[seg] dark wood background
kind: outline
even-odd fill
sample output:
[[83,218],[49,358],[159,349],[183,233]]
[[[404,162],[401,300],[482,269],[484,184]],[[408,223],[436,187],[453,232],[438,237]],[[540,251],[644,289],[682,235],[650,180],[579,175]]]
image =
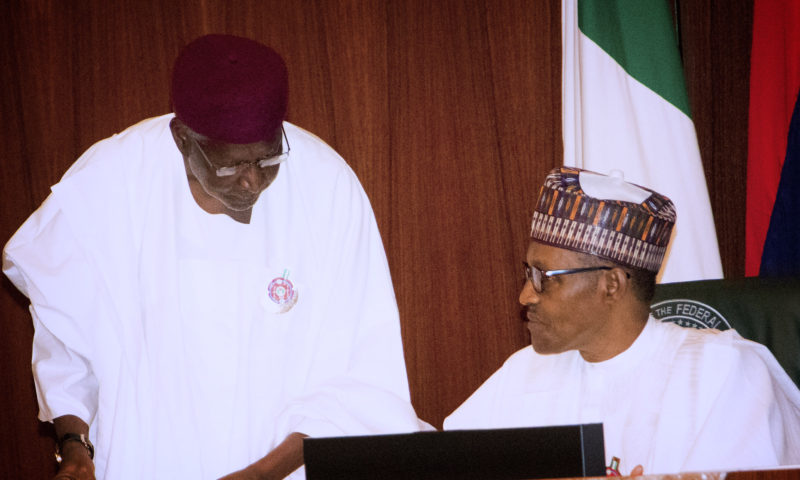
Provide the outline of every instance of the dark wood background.
[[[202,33],[223,32],[253,37],[281,51],[291,70],[290,120],[324,138],[350,162],[371,199],[387,251],[403,324],[403,337],[413,402],[420,417],[436,425],[513,352],[528,342],[516,301],[521,279],[517,267],[524,254],[532,202],[545,171],[561,163],[560,84],[560,2],[556,0],[223,1],[89,0],[78,1],[10,0],[1,5],[0,122],[0,238],[4,243],[45,197],[69,165],[90,145],[140,120],[170,111],[168,89],[171,62],[181,46]],[[689,91],[706,172],[726,278],[744,275],[744,209],[749,59],[753,0],[698,0],[679,4],[676,14]],[[0,435],[0,478],[47,478],[54,470],[50,427],[39,424],[30,367],[32,328],[25,300],[3,276],[0,297],[2,328],[0,347]]]

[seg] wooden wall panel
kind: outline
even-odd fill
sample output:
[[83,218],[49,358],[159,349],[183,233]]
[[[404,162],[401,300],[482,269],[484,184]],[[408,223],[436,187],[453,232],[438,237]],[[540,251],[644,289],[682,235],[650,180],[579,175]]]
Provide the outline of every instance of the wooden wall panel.
[[[436,425],[511,353],[525,342],[525,332],[519,320],[516,298],[520,284],[519,261],[524,251],[531,197],[537,188],[526,178],[553,165],[557,144],[552,135],[533,139],[531,123],[544,122],[550,130],[558,114],[551,99],[561,90],[552,81],[553,68],[531,69],[531,65],[552,59],[550,52],[540,53],[560,44],[559,8],[516,8],[510,3],[498,8],[498,2],[440,2],[433,4],[397,3],[389,13],[390,28],[389,49],[403,54],[389,57],[390,82],[393,198],[388,252],[405,329],[406,351],[414,401],[420,415]],[[504,54],[515,41],[525,42],[520,54],[510,58]],[[541,99],[541,117],[534,122],[530,116]],[[538,35],[528,35],[538,26]]]
[[725,278],[739,278],[744,276],[745,238],[745,216],[747,157],[747,122],[749,95],[749,70],[752,29],[753,0],[733,0],[725,2],[693,1],[682,1],[679,8],[682,51],[689,95],[713,211]]
[[[388,255],[403,324],[403,336],[413,402],[420,416],[436,426],[512,352],[529,342],[516,305],[532,202],[545,171],[561,162],[560,89],[560,2],[556,0],[413,0],[189,1],[161,2],[154,0],[99,1],[14,0],[1,4],[0,141],[5,150],[0,165],[0,238],[4,242],[43,199],[67,168],[88,146],[142,119],[169,111],[168,85],[172,60],[182,45],[200,34],[215,32],[239,34],[263,41],[282,53],[290,68],[290,119],[328,141],[350,163],[370,196]],[[687,78],[727,276],[742,275],[744,160],[746,153],[746,84],[751,0],[735,0],[726,8],[707,1],[680,3],[679,16]],[[53,473],[51,430],[35,421],[36,405],[29,364],[32,330],[25,300],[4,277],[0,291],[3,333],[0,343],[0,387],[4,393],[0,432],[15,441],[0,441],[0,462],[11,469],[7,478],[47,478]]]
[[[321,41],[326,45],[326,61],[330,68],[328,92],[337,92],[322,100],[332,112],[330,130],[325,139],[336,147],[357,174],[366,191],[370,193],[371,201],[382,232],[388,231],[391,208],[391,181],[389,163],[391,149],[389,123],[389,74],[387,62],[387,43],[388,27],[386,22],[387,6],[383,1],[361,2],[331,2],[324,16],[324,37]],[[384,244],[388,248],[388,239],[384,237]]]

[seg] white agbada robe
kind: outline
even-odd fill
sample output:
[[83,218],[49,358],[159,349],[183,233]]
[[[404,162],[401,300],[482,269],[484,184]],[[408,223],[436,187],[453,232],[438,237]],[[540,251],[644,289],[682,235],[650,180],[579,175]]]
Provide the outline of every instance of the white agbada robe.
[[[224,215],[208,215],[192,200],[181,155],[168,127],[172,114],[144,121],[91,147],[52,189],[51,195],[10,240],[4,251],[4,272],[30,299],[34,325],[33,370],[43,422],[69,413],[89,423],[98,479],[212,479],[242,468],[262,457],[293,431],[318,436],[414,431],[420,427],[410,403],[397,308],[385,254],[371,207],[354,173],[330,147],[311,134],[289,123],[284,124],[291,150],[276,179],[255,204],[250,225],[241,224]],[[280,305],[269,297],[268,284],[282,277],[291,283],[295,301]]]
[[638,464],[643,465],[645,474],[738,470],[800,463],[800,392],[765,346],[743,339],[736,331],[697,330],[660,322],[651,318],[635,342],[624,352],[604,362],[588,363],[575,350],[553,355],[539,355],[529,346],[517,352],[457,409],[444,422],[445,429],[491,428],[581,424],[603,422],[607,466],[615,456],[621,460],[620,471],[625,476]]

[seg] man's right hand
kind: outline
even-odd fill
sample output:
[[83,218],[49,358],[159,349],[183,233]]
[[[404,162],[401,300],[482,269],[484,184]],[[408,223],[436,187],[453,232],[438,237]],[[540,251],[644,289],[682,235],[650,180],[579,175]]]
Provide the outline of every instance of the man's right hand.
[[[87,448],[77,441],[66,441],[61,446],[60,455],[62,460],[58,472],[53,480],[95,480],[94,467],[93,461],[90,457]],[[67,415],[55,418],[54,424],[58,440],[68,433],[88,435],[89,426],[78,417],[71,415]]]
[[89,457],[88,451],[79,442],[72,441],[64,443],[61,452],[62,461],[58,472],[53,480],[95,480],[94,469],[94,463]]

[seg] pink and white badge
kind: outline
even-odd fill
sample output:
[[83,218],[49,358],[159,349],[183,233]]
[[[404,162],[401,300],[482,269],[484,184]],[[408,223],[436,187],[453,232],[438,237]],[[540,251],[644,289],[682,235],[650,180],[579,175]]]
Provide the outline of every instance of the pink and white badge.
[[273,310],[277,313],[285,313],[292,309],[297,302],[298,298],[298,291],[289,279],[289,270],[284,270],[282,276],[274,278],[270,281],[267,287],[266,292],[267,305],[269,310]]

